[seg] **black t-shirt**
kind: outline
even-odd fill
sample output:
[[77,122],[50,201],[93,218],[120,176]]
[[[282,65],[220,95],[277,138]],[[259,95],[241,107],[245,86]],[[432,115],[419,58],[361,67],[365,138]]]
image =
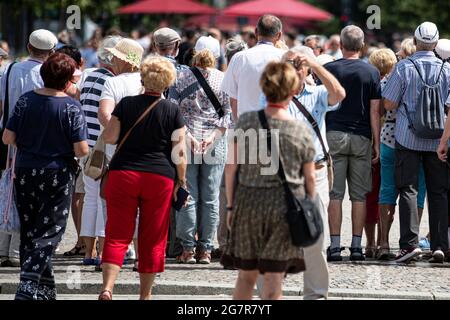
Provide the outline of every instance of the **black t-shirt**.
[[[175,166],[171,159],[172,145],[172,133],[178,129],[184,127],[185,123],[182,115],[177,105],[167,100],[161,100],[139,124],[133,130],[116,155],[110,165],[110,170],[127,170],[140,171],[159,174],[175,180],[176,172]],[[112,114],[118,118],[121,124],[121,128],[118,144],[140,116],[157,98],[152,96],[144,95],[123,98],[117,106]]]
[[373,66],[361,60],[347,59],[341,59],[325,65],[325,68],[333,74],[339,81],[346,91],[346,98],[342,101],[341,106],[337,111],[329,112],[326,119],[327,131],[340,131],[364,136],[370,139],[372,138],[370,122],[370,101],[373,100],[381,99],[380,75],[378,70]]

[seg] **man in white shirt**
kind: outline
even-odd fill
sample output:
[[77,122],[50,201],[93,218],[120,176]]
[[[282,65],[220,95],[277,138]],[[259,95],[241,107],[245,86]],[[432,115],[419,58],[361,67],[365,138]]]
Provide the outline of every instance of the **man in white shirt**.
[[[29,59],[15,64],[9,70],[9,65],[5,67],[5,71],[1,80],[0,93],[1,91],[0,102],[0,108],[3,116],[0,123],[3,128],[13,111],[16,103],[21,95],[32,90],[43,87],[43,82],[40,75],[40,68],[43,62],[53,53],[57,43],[57,39],[54,34],[47,30],[39,29],[31,33],[29,37],[29,42],[27,47],[30,55]],[[15,234],[11,235],[0,232],[0,265],[6,267],[19,266],[19,246],[20,240],[19,235]],[[7,72],[9,72],[8,87],[9,91],[8,94],[9,99],[8,108],[8,113],[4,112],[4,102],[5,100]],[[5,167],[6,153],[1,156],[3,163],[0,164],[0,168],[2,171]],[[3,148],[1,152],[7,153],[7,148]]]
[[259,83],[260,77],[265,68],[268,63],[274,60],[280,60],[285,51],[274,47],[275,43],[280,40],[282,33],[282,24],[279,18],[272,15],[264,15],[258,21],[257,27],[255,32],[258,39],[258,44],[254,47],[250,49],[242,51],[234,55],[229,65],[222,83],[222,90],[230,96],[234,119],[246,112],[261,110],[259,99],[262,93]]

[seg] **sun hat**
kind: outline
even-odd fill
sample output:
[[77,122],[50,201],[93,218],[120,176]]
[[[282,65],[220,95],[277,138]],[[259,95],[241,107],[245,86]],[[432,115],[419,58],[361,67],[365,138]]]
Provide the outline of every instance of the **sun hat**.
[[448,60],[450,57],[450,40],[448,39],[440,39],[435,49],[437,55],[443,60]]
[[157,30],[153,33],[153,40],[155,43],[157,47],[161,47],[162,48],[167,47],[173,44],[178,41],[181,41],[181,38],[179,34],[174,30],[170,28],[165,27]]
[[144,50],[140,44],[134,40],[128,38],[124,38],[119,41],[113,48],[105,48],[105,50],[111,53],[111,54],[119,59],[139,68],[141,63],[142,57]]
[[418,26],[415,32],[415,38],[420,41],[422,42],[431,44],[432,43],[436,43],[439,39],[439,32],[437,27],[434,23],[430,22],[425,22]]
[[207,36],[203,36],[198,39],[194,48],[195,52],[199,52],[205,49],[206,49],[210,50],[213,54],[215,58],[221,57],[220,56],[220,45],[219,41],[211,36],[205,37]]
[[41,50],[51,50],[55,48],[58,42],[58,41],[55,35],[51,32],[47,30],[43,29],[39,29],[32,32],[29,37],[29,44],[35,48]]

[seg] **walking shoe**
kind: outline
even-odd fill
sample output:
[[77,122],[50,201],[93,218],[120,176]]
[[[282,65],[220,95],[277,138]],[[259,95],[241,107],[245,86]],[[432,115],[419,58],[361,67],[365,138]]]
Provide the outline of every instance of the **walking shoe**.
[[430,241],[427,237],[423,238],[419,241],[419,245],[420,249],[425,250],[430,250],[430,245],[431,247]]
[[202,251],[198,253],[196,260],[198,264],[210,264],[211,262],[211,254],[209,252],[205,251]]
[[390,249],[388,248],[380,248],[378,254],[377,259],[381,261],[386,261],[390,260]]
[[350,248],[351,255],[350,256],[350,261],[365,261],[365,257],[363,253],[362,248]]
[[334,248],[328,247],[327,250],[327,261],[330,262],[338,262],[342,261],[341,251],[345,250],[345,248]]
[[20,267],[20,259],[16,258],[12,258],[5,257],[1,258],[0,268],[1,267],[15,268]]
[[177,262],[183,264],[194,264],[196,263],[196,259],[194,257],[194,253],[195,252],[191,251],[184,250],[182,254],[181,255],[177,257]]
[[427,261],[430,263],[441,263],[441,265],[444,261],[445,256],[442,250],[435,250],[432,254],[432,256],[430,260]]
[[395,259],[396,262],[399,263],[404,262],[408,262],[414,258],[420,255],[422,252],[420,248],[416,248],[412,247],[413,248],[405,249],[400,249]]

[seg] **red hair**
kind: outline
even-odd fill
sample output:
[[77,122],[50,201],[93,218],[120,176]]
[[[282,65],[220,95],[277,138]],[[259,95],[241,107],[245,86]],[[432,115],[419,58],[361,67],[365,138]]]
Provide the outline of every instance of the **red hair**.
[[69,56],[65,54],[61,53],[53,53],[43,64],[40,70],[40,74],[43,80],[45,87],[58,90],[65,90],[67,82],[71,80],[77,65],[75,61]]

